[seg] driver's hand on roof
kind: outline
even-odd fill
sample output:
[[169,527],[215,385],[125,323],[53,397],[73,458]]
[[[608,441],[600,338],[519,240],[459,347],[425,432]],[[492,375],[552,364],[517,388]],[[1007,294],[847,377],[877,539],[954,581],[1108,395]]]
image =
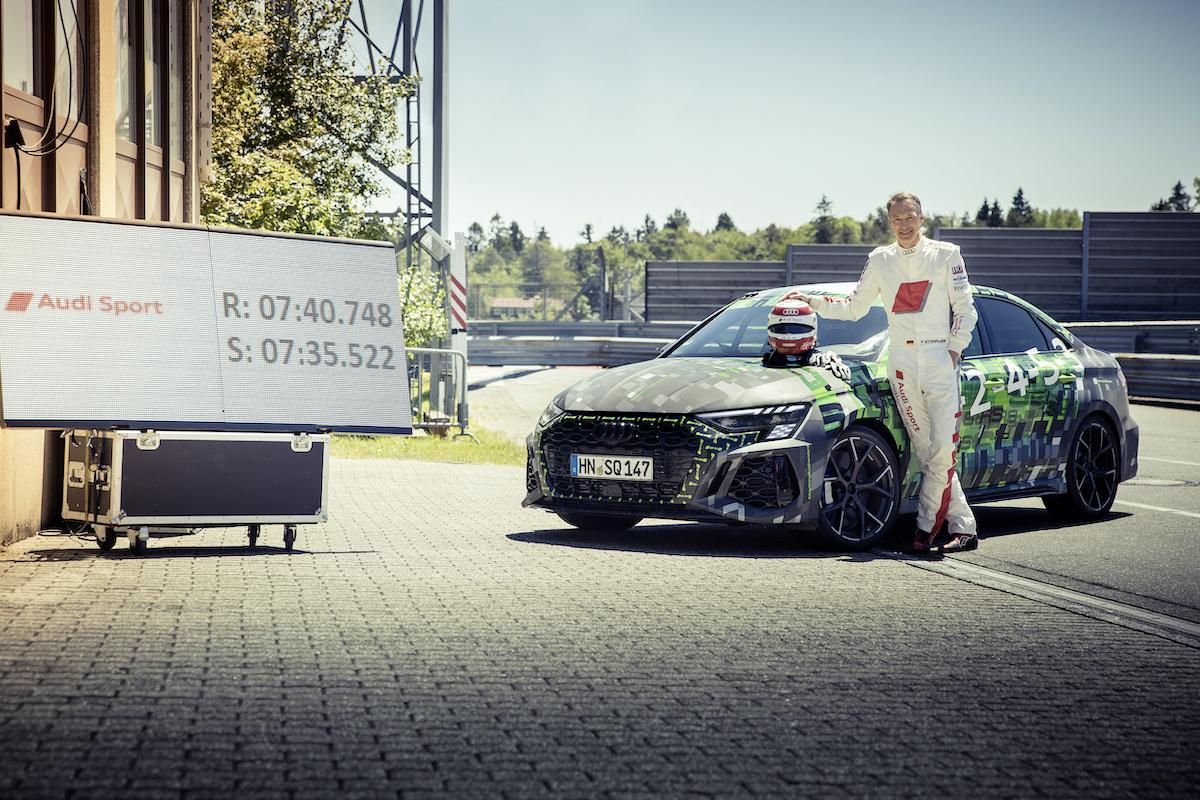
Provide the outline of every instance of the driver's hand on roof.
[[782,299],[797,299],[809,304],[811,307],[814,303],[814,296],[798,291],[790,291]]

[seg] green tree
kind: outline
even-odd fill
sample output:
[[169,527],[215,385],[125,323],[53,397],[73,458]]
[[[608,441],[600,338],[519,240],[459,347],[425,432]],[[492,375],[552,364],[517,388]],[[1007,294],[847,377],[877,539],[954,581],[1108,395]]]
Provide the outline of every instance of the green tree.
[[988,227],[1002,227],[1004,223],[1004,218],[1002,210],[998,203],[998,199],[994,199],[991,205],[986,223]]
[[941,229],[955,227],[958,221],[956,215],[947,215],[936,213],[931,213],[926,215],[925,230],[928,236],[933,237]]
[[887,211],[883,207],[877,207],[862,224],[861,238],[864,243],[885,244],[889,242],[892,236]]
[[593,225],[590,223],[586,223],[583,229],[580,233],[581,239],[582,237],[587,244],[592,244],[594,232]]
[[820,244],[826,244],[834,242],[834,223],[832,215],[833,204],[824,193],[814,210],[818,215],[812,222],[816,230],[815,241]]
[[1054,208],[1049,210],[1035,209],[1033,213],[1033,227],[1046,228],[1080,228],[1082,224],[1082,216],[1077,210],[1071,209]]
[[519,255],[525,247],[526,237],[521,230],[519,225],[516,221],[512,221],[509,226],[508,233],[508,238],[511,248],[514,253]]
[[664,229],[679,230],[690,230],[690,220],[687,214],[681,208],[676,208],[668,217],[664,225]]
[[211,176],[201,189],[201,214],[207,224],[340,236],[380,235],[381,227],[364,222],[365,203],[382,192],[380,166],[397,164],[409,157],[401,148],[395,104],[415,90],[415,78],[392,83],[382,76],[356,82],[343,21],[345,3],[340,0],[292,0],[288,3],[253,3],[242,0],[213,0],[212,70],[213,114]]
[[1033,223],[1033,209],[1024,196],[1023,190],[1020,186],[1012,200],[1012,204],[1005,219],[1005,227],[1031,227]]
[[736,229],[729,213],[721,212],[718,217],[715,229],[717,231],[732,231]]
[[1186,191],[1181,180],[1174,185],[1170,197],[1163,201],[1161,200],[1156,206],[1161,205],[1165,207],[1157,207],[1151,210],[1162,211],[1189,212],[1192,208],[1192,197]]
[[989,204],[985,196],[980,208],[977,212],[974,219],[975,224],[979,226],[988,226],[990,214]]
[[635,235],[635,239],[640,242],[643,241],[658,231],[657,224],[650,214],[646,214],[644,218],[643,225],[636,230]]
[[627,247],[631,242],[632,238],[624,226],[614,226],[606,236],[605,239],[615,246]]
[[444,288],[426,263],[417,261],[409,266],[400,265],[398,278],[405,343],[409,347],[420,347],[436,343],[448,334],[444,303]]
[[555,274],[554,266],[565,260],[561,251],[548,240],[537,240],[524,248],[520,258],[520,264],[522,279],[527,283],[533,283],[552,282],[555,277],[561,282],[563,276]]
[[468,229],[468,253],[477,254],[482,250],[485,240],[483,228],[478,222],[472,222]]

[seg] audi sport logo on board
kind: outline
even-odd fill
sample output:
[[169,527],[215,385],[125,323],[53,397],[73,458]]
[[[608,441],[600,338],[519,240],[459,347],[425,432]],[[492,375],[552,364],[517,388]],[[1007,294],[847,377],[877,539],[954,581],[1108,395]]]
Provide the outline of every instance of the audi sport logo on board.
[[24,312],[28,307],[34,295],[32,292],[13,292],[10,297],[5,307],[6,311]]
[[92,313],[96,312],[117,317],[124,316],[162,316],[165,312],[163,301],[141,298],[137,299],[119,298],[108,295],[94,297],[89,294],[66,296],[25,291],[13,291],[5,306],[5,312],[26,312],[33,304],[33,310],[55,311],[81,313]]

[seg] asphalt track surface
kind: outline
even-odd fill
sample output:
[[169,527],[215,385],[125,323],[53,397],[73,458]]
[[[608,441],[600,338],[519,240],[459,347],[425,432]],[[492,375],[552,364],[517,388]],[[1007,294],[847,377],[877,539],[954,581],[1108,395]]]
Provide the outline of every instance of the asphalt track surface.
[[[983,547],[965,558],[917,560],[884,547],[864,554],[841,554],[779,529],[648,521],[620,534],[580,533],[543,511],[519,508],[525,474],[517,467],[339,460],[334,463],[329,523],[302,528],[297,553],[284,553],[276,526],[250,551],[243,529],[214,529],[191,536],[156,536],[143,556],[65,536],[35,536],[0,554],[0,797],[743,797],[1185,797],[1200,793],[1200,632],[1196,610],[1196,413],[1138,405],[1134,413],[1143,427],[1142,481],[1122,487],[1116,512],[1090,525],[1054,527],[1035,501],[979,507]],[[539,412],[548,392],[575,375],[534,372],[488,382],[476,394],[481,419]]]

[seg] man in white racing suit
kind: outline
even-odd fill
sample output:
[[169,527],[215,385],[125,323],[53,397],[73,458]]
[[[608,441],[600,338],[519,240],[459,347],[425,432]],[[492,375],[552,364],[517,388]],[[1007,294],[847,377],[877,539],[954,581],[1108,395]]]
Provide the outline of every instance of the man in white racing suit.
[[[846,298],[814,295],[804,297],[820,317],[853,320],[863,317],[880,297],[888,316],[890,340],[888,368],[892,392],[922,473],[916,530],[912,550],[949,552],[977,548],[976,521],[966,501],[955,469],[959,424],[962,414],[958,365],[963,350],[969,345],[977,316],[959,246],[925,238],[919,233],[923,219],[920,199],[909,193],[899,193],[888,200],[889,223],[898,241],[872,250],[855,290]],[[943,524],[948,524],[949,538],[939,537]]]

